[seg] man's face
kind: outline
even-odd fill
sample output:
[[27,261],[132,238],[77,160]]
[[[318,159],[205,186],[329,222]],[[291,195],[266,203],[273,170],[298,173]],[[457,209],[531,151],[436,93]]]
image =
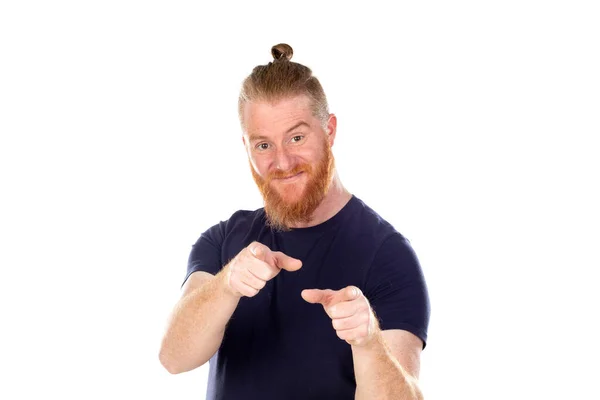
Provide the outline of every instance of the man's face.
[[305,223],[310,221],[310,217],[327,193],[332,178],[334,162],[331,148],[335,134],[335,116],[331,115],[328,124],[329,135],[323,128],[320,120],[312,115],[309,100],[306,95],[282,100],[275,103],[255,102],[246,104],[244,110],[244,120],[246,131],[243,138],[249,158],[253,177],[265,201],[265,209],[271,225],[275,228],[284,230],[297,223]]

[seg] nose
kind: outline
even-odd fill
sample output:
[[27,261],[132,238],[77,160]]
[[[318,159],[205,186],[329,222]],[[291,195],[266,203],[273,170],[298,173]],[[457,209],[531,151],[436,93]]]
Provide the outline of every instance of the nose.
[[277,150],[275,158],[275,167],[280,170],[283,171],[287,171],[291,169],[293,163],[291,155],[284,149],[279,149]]

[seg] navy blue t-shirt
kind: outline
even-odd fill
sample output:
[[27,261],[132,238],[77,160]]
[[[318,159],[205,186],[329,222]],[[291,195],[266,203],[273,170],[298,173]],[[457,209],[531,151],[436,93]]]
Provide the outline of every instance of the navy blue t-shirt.
[[236,212],[231,217],[205,231],[191,249],[185,281],[194,271],[204,271],[215,274],[251,242],[258,241],[275,251],[280,251],[303,262],[302,268],[294,272],[282,271],[254,297],[242,297],[226,328],[222,344],[210,361],[207,400],[354,399],[356,385],[350,344],[338,338],[329,318],[321,305],[306,303],[301,296],[301,290],[314,288],[338,290],[350,285],[358,286],[368,299],[380,322],[381,329],[403,329],[419,337],[425,347],[430,310],[427,289],[420,265],[408,241],[355,195],[351,200],[332,218],[316,226],[283,232],[272,231],[266,224],[264,209]]

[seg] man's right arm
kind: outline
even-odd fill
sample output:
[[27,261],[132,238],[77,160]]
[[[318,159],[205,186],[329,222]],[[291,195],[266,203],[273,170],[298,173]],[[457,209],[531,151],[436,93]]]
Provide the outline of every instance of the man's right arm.
[[182,295],[172,312],[163,338],[159,356],[160,362],[170,373],[175,374],[192,370],[206,363],[215,353],[221,345],[226,325],[236,308],[240,298],[227,289],[227,268],[223,268],[216,276],[203,271],[198,271],[191,274],[184,285]]
[[164,335],[159,355],[160,362],[169,372],[174,374],[189,371],[203,365],[216,353],[222,342],[226,326],[237,306],[242,296],[253,297],[265,286],[266,282],[278,275],[282,269],[289,271],[295,271],[302,267],[301,261],[288,256],[280,252],[272,251],[261,243],[253,242],[215,275],[202,271],[197,271],[191,274],[184,285],[182,296],[173,310]]

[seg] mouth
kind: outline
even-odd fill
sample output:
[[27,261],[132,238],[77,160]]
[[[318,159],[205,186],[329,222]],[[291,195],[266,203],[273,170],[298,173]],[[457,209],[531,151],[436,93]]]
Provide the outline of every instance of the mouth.
[[305,172],[300,172],[300,173],[283,178],[277,178],[276,180],[280,182],[291,182],[295,180],[301,176]]

